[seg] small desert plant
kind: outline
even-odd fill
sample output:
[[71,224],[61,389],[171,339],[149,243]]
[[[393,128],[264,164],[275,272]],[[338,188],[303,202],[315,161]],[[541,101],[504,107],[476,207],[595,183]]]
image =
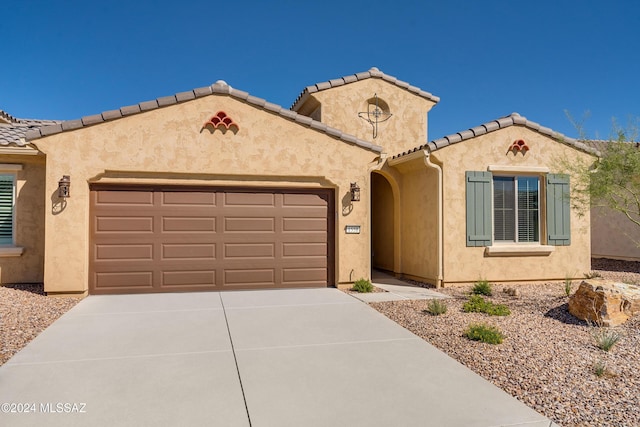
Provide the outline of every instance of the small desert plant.
[[431,299],[427,304],[427,308],[423,311],[426,313],[436,316],[447,313],[447,305],[439,299]]
[[600,278],[603,276],[597,271],[589,271],[591,272],[584,273],[585,278],[590,279]]
[[600,359],[594,363],[593,368],[593,372],[596,376],[600,377],[604,376],[607,371],[606,366],[606,362],[605,362],[601,359]]
[[571,295],[573,284],[572,280],[571,280],[568,275],[565,279],[564,284],[564,289],[563,287],[564,293],[568,298]]
[[463,311],[468,313],[469,312],[479,312],[488,314],[494,316],[506,316],[511,314],[509,308],[505,305],[499,304],[495,304],[489,301],[486,301],[482,296],[478,295],[472,295],[469,299],[463,306]]
[[591,334],[595,341],[597,347],[605,351],[611,350],[617,342],[621,339],[621,335],[616,331],[612,329],[599,325],[591,330]]
[[484,324],[470,324],[466,331],[464,333],[465,336],[470,339],[475,341],[479,341],[490,344],[498,344],[502,343],[504,339],[504,335],[495,327]]
[[477,281],[472,289],[472,294],[476,295],[480,295],[491,296],[492,294],[492,290],[491,285],[488,281],[483,279],[484,280],[481,280]]
[[369,280],[362,278],[355,281],[352,290],[361,293],[369,293],[373,291],[373,286]]

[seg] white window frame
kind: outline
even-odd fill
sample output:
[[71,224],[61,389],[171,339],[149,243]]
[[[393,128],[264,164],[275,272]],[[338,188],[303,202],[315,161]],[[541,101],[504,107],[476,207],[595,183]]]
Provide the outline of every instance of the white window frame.
[[[546,236],[546,230],[539,229],[541,242],[522,243],[496,242],[493,238],[491,246],[485,246],[485,256],[534,256],[538,255],[547,256],[555,251],[555,246],[546,244],[546,240],[542,241],[543,231]],[[539,177],[539,184],[550,172],[549,167],[539,166],[524,166],[496,165],[489,165],[486,169],[494,175],[501,176],[520,176],[533,175]],[[546,215],[545,210],[541,204],[543,197],[542,192],[547,192],[546,185],[543,190],[539,189],[539,228],[548,220],[541,215]],[[493,233],[493,204],[492,205],[491,213],[492,229]],[[493,182],[491,187],[493,203]]]
[[[528,173],[512,174],[494,173],[492,178],[491,187],[491,202],[492,240],[494,245],[540,245],[543,236],[542,227],[542,223],[543,207],[541,202],[542,188],[541,183],[544,179],[544,175]],[[518,224],[518,185],[519,178],[537,178],[537,197],[538,215],[537,222],[538,240],[522,242],[518,240],[519,233]],[[514,240],[497,240],[496,235],[497,228],[495,225],[495,214],[496,210],[495,203],[495,177],[509,178],[513,179],[514,185]]]
[[4,175],[11,176],[13,181],[12,208],[12,220],[11,243],[0,244],[0,257],[6,257],[21,256],[24,248],[16,246],[16,224],[17,220],[16,211],[17,185],[17,178],[18,172],[22,170],[23,166],[20,164],[0,164],[0,175]]

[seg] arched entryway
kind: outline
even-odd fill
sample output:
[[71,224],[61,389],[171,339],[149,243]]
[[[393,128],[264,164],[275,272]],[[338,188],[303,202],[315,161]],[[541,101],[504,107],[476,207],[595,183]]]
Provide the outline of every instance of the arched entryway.
[[373,269],[395,272],[395,252],[394,248],[395,234],[395,202],[393,189],[389,181],[383,174],[376,172],[371,172],[371,254],[372,260],[371,264]]

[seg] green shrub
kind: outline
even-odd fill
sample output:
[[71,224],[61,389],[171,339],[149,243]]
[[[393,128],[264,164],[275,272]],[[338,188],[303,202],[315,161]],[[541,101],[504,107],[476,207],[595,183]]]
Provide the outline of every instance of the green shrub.
[[369,280],[361,278],[355,281],[352,290],[361,293],[369,293],[373,291],[373,286]]
[[607,371],[606,366],[606,362],[605,362],[601,359],[598,360],[598,361],[594,363],[593,367],[593,371],[596,376],[600,377],[604,376]]
[[470,339],[475,341],[479,341],[490,344],[498,344],[502,343],[504,339],[504,335],[495,327],[484,324],[471,324],[464,333],[465,336]]
[[570,279],[568,275],[565,279],[564,286],[564,292],[567,297],[568,297],[571,295],[573,283],[571,279]]
[[427,304],[427,309],[423,311],[425,312],[435,316],[439,315],[444,314],[447,312],[447,306],[444,302],[439,299],[431,299]]
[[472,294],[477,295],[493,296],[492,295],[492,291],[491,284],[486,280],[479,280],[479,281],[475,283],[474,287],[472,289]]
[[482,296],[478,295],[472,295],[469,299],[463,306],[463,312],[479,312],[494,316],[506,316],[511,314],[509,308],[505,305],[499,304],[495,304],[489,301],[486,301]]
[[605,351],[611,350],[616,343],[621,339],[621,335],[616,331],[603,326],[599,326],[592,329],[591,333],[596,343],[597,347]]
[[585,278],[589,279],[602,278],[602,276],[600,272],[596,271],[589,271],[591,272],[584,273]]

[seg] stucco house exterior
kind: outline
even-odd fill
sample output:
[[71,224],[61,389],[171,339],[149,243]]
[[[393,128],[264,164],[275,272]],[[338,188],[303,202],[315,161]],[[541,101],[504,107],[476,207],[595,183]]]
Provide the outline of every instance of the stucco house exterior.
[[[571,179],[555,168],[561,156],[592,159],[594,149],[514,114],[427,143],[428,114],[440,98],[373,68],[367,71],[306,87],[288,110],[221,82],[206,87],[61,123],[42,123],[12,141],[0,141],[0,181],[5,182],[11,223],[0,253],[0,282],[44,282],[48,294],[59,295],[342,286],[370,276],[372,267],[440,286],[473,282],[481,278],[502,282],[560,280],[590,271],[590,217],[575,214],[569,207]],[[4,118],[4,133],[15,124]]]

